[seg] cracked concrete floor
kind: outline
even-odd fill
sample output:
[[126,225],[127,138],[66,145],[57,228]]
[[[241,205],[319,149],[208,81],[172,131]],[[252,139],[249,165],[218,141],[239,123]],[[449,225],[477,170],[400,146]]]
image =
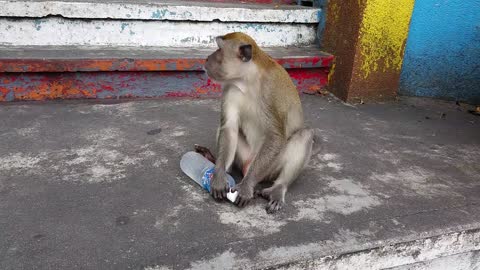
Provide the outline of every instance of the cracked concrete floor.
[[276,215],[267,215],[263,208],[267,202],[259,198],[245,209],[239,209],[227,203],[216,203],[179,170],[179,157],[196,143],[212,147],[219,114],[219,100],[199,100],[179,99],[97,103],[91,101],[1,104],[0,112],[0,269],[210,269],[271,267],[329,255],[349,253],[393,243],[399,243],[429,236],[480,228],[480,119],[452,103],[413,98],[402,98],[399,102],[373,105],[348,106],[330,98],[303,96],[307,123],[321,129],[324,141],[322,152],[313,158],[308,167],[288,193],[286,210]]

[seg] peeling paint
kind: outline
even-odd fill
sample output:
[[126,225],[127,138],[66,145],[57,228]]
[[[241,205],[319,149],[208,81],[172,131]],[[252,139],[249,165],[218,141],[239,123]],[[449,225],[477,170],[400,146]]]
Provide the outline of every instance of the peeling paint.
[[161,9],[163,10],[157,9],[156,11],[152,12],[151,18],[154,19],[162,19],[165,17],[165,13],[166,15],[168,11],[167,9]]
[[[0,89],[0,94],[5,93],[0,100],[8,101],[17,100],[37,100],[60,99],[140,97],[217,97],[221,95],[221,89],[219,85],[214,83],[202,72],[190,72],[173,71],[169,72],[113,72],[51,73],[0,73],[0,80],[6,82]],[[297,87],[298,91],[315,93],[326,85],[327,69],[289,69],[289,73]]]
[[[34,26],[37,31],[40,31],[42,27],[42,23],[45,21],[39,19],[35,19],[34,22]],[[12,26],[10,26],[7,30],[11,29],[12,28],[14,27]]]
[[[120,31],[122,34],[125,29],[129,24],[127,23],[121,23],[121,31]],[[98,29],[97,27],[96,29]]]

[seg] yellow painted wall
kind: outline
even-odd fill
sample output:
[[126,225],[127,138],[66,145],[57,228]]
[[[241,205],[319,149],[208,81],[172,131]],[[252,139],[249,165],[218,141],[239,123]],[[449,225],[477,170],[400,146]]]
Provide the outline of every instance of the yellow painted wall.
[[372,72],[385,72],[387,71],[400,72],[402,65],[404,48],[408,34],[410,21],[414,5],[414,0],[364,0],[364,12],[359,35],[359,44],[358,49],[362,59],[360,70],[360,75],[366,79]]

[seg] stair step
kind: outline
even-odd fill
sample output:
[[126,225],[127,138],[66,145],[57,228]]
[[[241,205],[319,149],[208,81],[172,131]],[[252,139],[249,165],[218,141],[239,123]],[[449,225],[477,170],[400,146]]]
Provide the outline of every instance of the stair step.
[[[97,47],[87,46],[83,47],[61,46],[39,46],[17,47],[5,46],[0,48],[0,72],[79,72],[118,71],[202,71],[203,65],[207,56],[214,51],[210,48],[199,48],[135,47]],[[272,47],[263,49],[287,69],[302,68],[314,68],[329,67],[333,60],[333,56],[314,47]]]
[[321,10],[293,5],[271,5],[228,3],[141,0],[130,1],[126,0],[65,0],[59,1],[31,0],[0,0],[0,45],[24,46],[122,46],[191,47],[215,47],[215,36],[231,32],[244,32],[254,37],[260,46],[302,46],[314,44]]
[[[116,48],[64,47],[0,47],[0,101],[42,100],[55,99],[75,99],[94,98],[101,99],[141,97],[145,98],[160,97],[217,97],[221,95],[220,86],[208,79],[202,68],[206,56],[214,50],[210,49],[178,48],[136,48],[120,47]],[[265,48],[278,62],[284,66],[296,85],[299,92],[316,93],[327,84],[329,68],[334,57],[313,47],[293,48],[276,47],[278,48]]]
[[260,46],[301,46],[315,44],[317,25],[307,24],[250,23],[228,22],[229,23],[212,22],[164,21],[130,20],[114,20],[106,19],[100,20],[68,19],[60,17],[49,17],[40,19],[10,19],[0,18],[0,45],[12,45],[21,46],[38,45],[73,46],[77,45],[106,46],[153,46],[176,47],[215,47],[215,37],[230,32],[243,32],[253,37]]
[[124,0],[106,0],[102,1],[82,0],[64,0],[60,1],[52,0],[0,0],[0,17],[23,17],[40,18],[50,16],[61,16],[65,18],[86,19],[111,19],[134,20],[145,20],[194,21],[211,22],[217,20],[223,22],[254,22],[283,23],[318,23],[321,10],[317,8],[312,8],[293,5],[264,5],[243,3],[192,1],[152,0],[146,1],[136,0],[132,1]]

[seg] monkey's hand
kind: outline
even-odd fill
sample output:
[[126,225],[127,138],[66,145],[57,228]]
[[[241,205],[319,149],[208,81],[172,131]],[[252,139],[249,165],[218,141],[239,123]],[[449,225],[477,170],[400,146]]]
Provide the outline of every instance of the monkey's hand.
[[240,207],[244,207],[245,206],[253,199],[254,195],[254,187],[249,182],[244,180],[243,179],[242,182],[235,186],[232,190],[232,192],[238,191],[238,194],[236,199],[234,203]]
[[215,170],[211,183],[211,187],[210,192],[213,197],[217,200],[221,199],[226,198],[226,195],[229,190],[229,188],[227,180],[227,175],[225,171],[219,170]]

